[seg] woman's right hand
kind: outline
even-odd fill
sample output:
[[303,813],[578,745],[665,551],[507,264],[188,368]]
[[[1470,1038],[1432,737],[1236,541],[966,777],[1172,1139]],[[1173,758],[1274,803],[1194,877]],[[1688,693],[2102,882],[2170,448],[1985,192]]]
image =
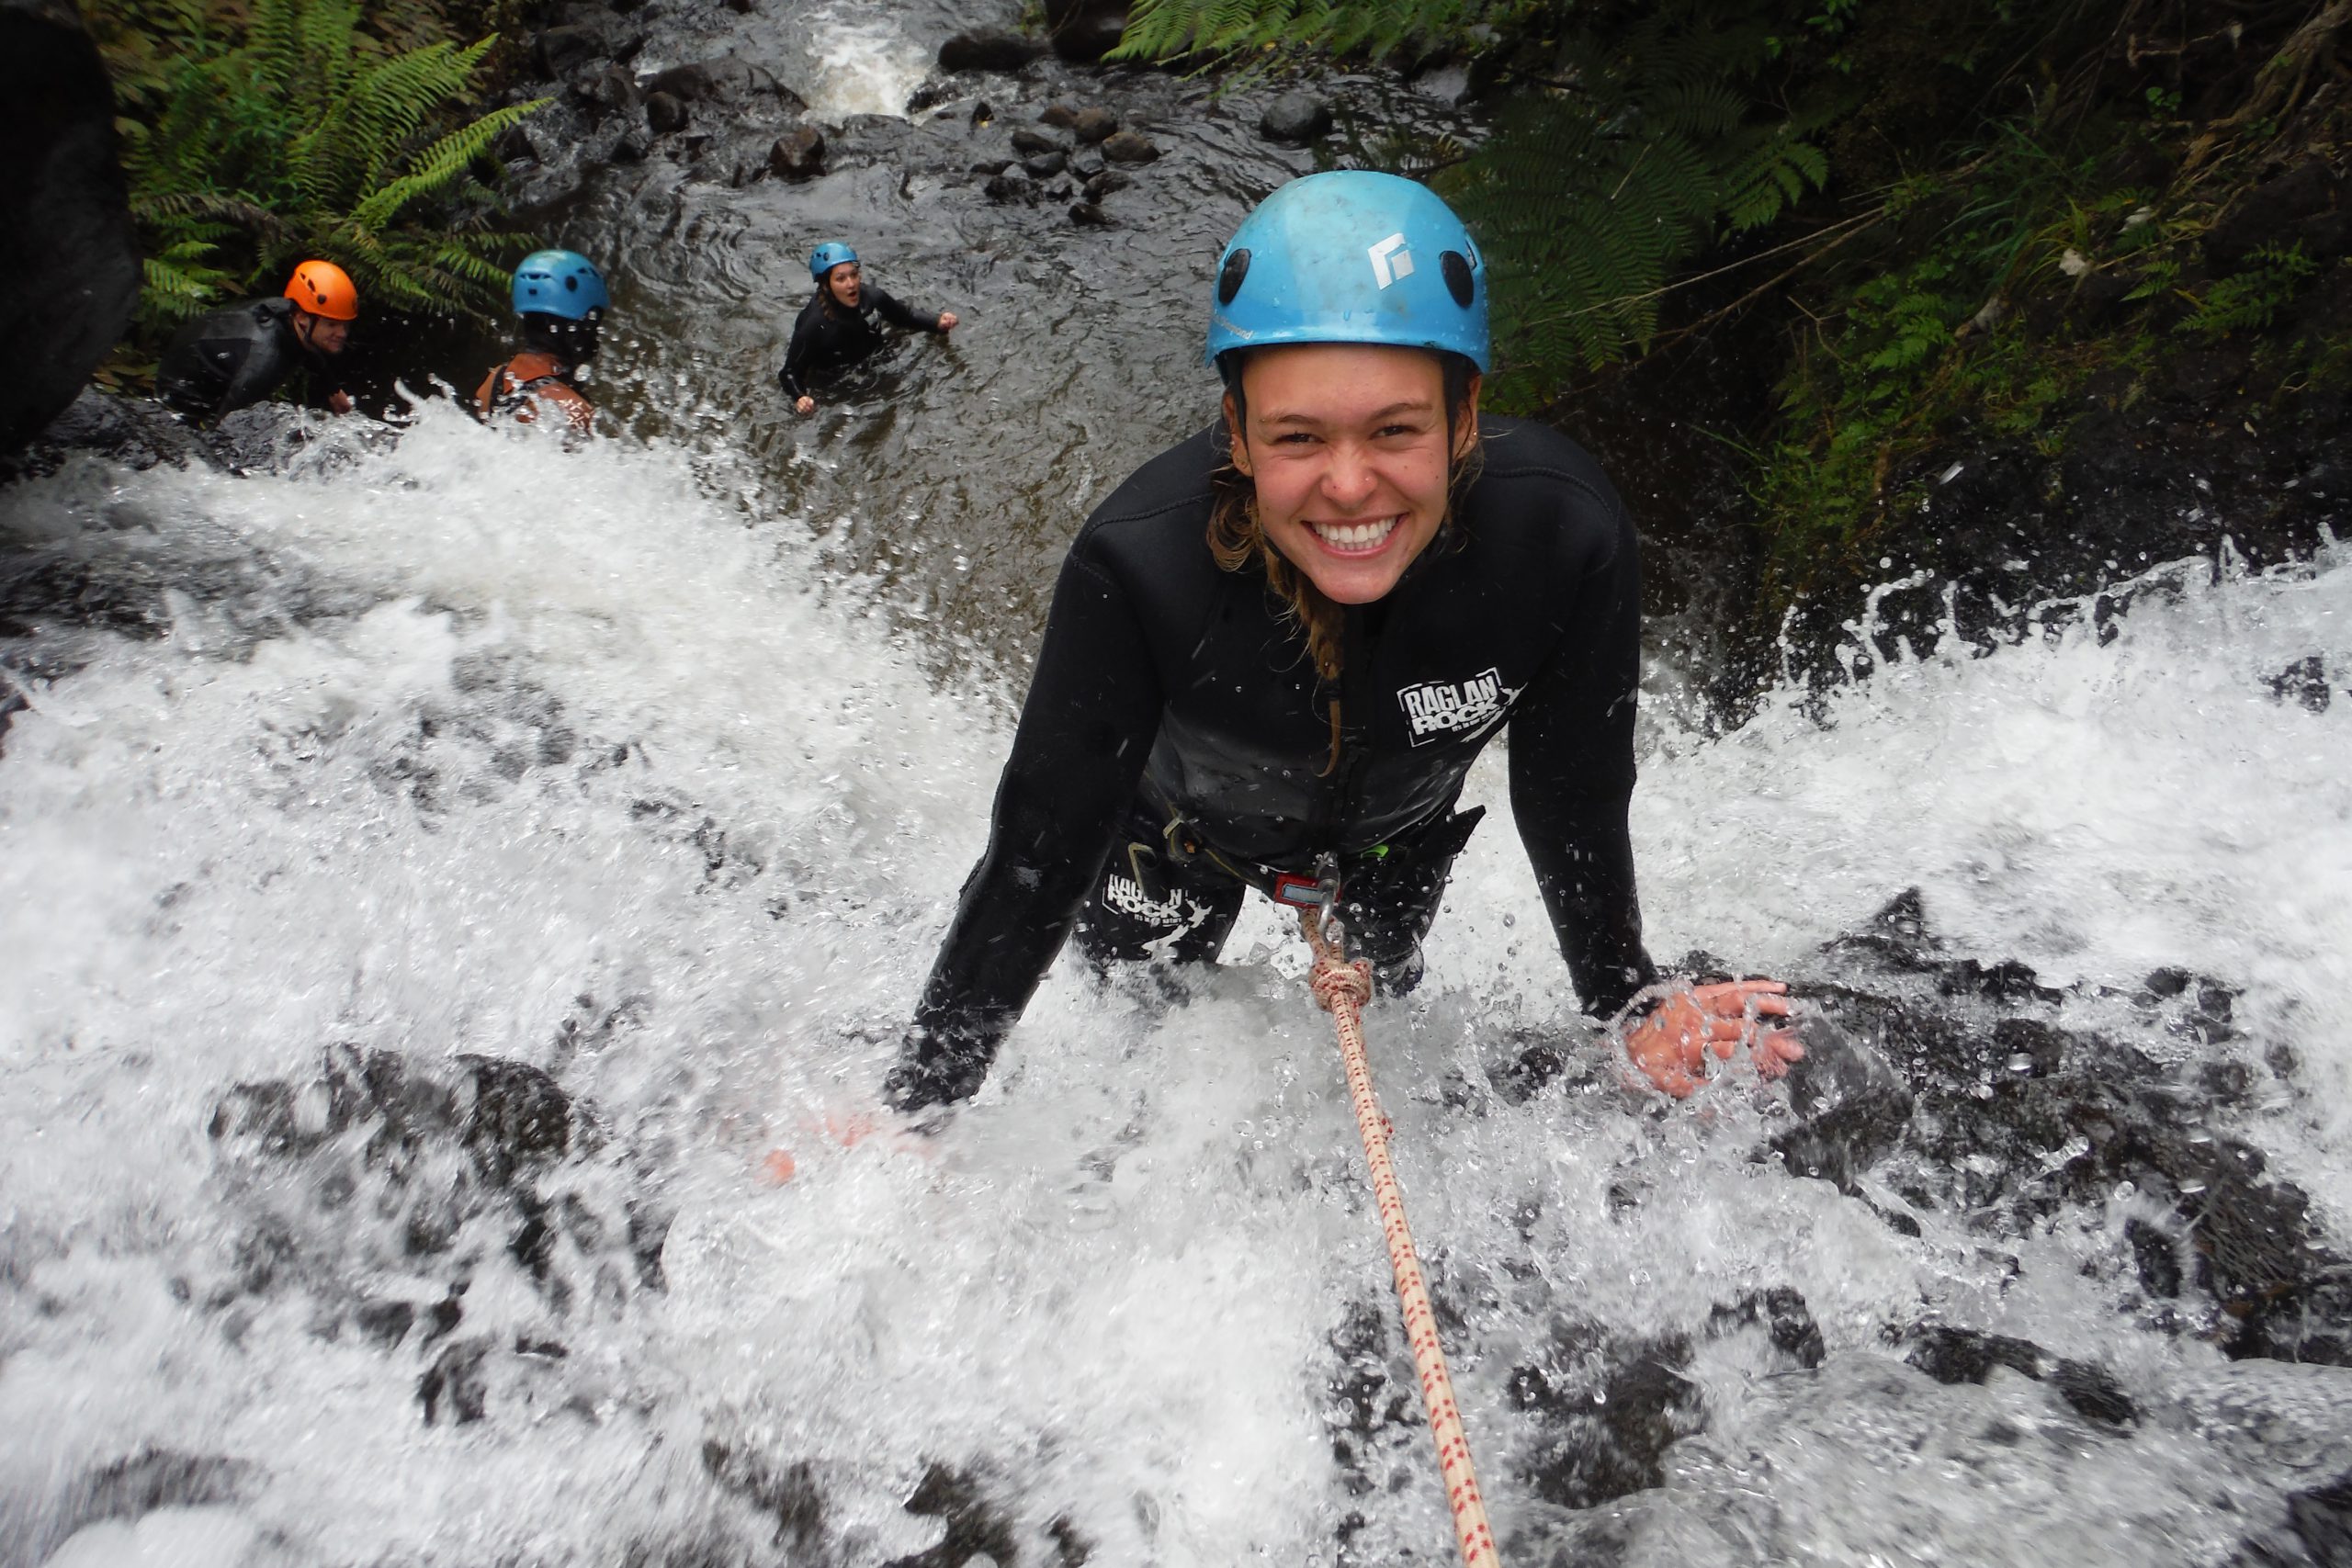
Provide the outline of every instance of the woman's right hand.
[[1745,1043],[1761,1077],[1778,1078],[1806,1051],[1792,1029],[1768,1027],[1767,1021],[1784,1022],[1791,1016],[1785,985],[1774,980],[1750,979],[1680,988],[1666,996],[1648,1014],[1624,1027],[1624,1043],[1629,1058],[1657,1088],[1677,1099],[1686,1098],[1705,1085],[1709,1054],[1726,1061]]
[[795,404],[795,411],[797,414],[805,416],[813,412],[816,405],[813,397],[804,394],[797,399]]

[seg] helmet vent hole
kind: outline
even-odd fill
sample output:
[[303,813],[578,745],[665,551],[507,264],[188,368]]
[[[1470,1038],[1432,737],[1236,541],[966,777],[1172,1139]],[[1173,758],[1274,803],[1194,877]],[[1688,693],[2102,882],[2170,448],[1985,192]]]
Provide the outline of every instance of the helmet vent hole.
[[567,276],[563,281],[567,292],[576,292],[579,287],[577,276]]
[[1240,291],[1250,265],[1251,254],[1248,249],[1237,249],[1229,254],[1222,266],[1217,285],[1216,299],[1221,305],[1230,305]]
[[1474,299],[1474,276],[1472,265],[1461,252],[1448,250],[1442,254],[1441,269],[1447,290],[1458,306],[1465,309],[1471,308]]

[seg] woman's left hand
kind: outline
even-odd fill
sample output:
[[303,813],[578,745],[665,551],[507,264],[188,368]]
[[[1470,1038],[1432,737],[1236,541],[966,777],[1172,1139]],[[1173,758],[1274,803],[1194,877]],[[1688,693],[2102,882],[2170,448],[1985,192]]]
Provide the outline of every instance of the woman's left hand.
[[944,333],[949,332],[958,324],[958,319],[954,312],[942,312],[937,319],[937,330]]
[[1677,990],[1624,1031],[1628,1057],[1658,1089],[1678,1099],[1686,1098],[1705,1084],[1708,1053],[1727,1061],[1740,1045],[1747,1045],[1761,1077],[1778,1078],[1806,1054],[1792,1030],[1767,1027],[1766,1020],[1786,1020],[1791,1014],[1784,983],[1753,979],[1701,986]]

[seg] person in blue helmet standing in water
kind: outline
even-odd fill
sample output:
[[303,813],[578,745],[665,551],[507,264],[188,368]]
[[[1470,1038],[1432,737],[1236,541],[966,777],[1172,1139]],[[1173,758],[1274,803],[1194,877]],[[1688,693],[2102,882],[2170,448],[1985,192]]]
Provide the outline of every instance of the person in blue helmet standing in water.
[[562,413],[575,432],[593,428],[594,407],[577,387],[579,371],[596,354],[601,325],[609,305],[609,293],[600,273],[582,254],[566,250],[543,250],[527,256],[514,270],[512,298],[522,324],[524,350],[490,372],[476,393],[477,412],[485,420],[505,413],[522,422],[534,422],[541,406]]
[[1222,419],[1136,470],[1083,525],[1063,565],[980,862],[968,879],[883,1095],[898,1111],[922,1116],[970,1096],[1069,933],[1091,961],[1214,959],[1251,888],[1286,905],[1330,908],[1385,995],[1410,990],[1450,869],[1482,813],[1457,809],[1465,774],[1487,743],[1508,729],[1511,810],[1575,989],[1586,1012],[1613,1022],[1634,1066],[1678,1098],[1744,1044],[1768,1077],[1802,1056],[1778,982],[1696,983],[1660,976],[1644,945],[1628,822],[1640,654],[1639,567],[1634,532],[1621,500],[1591,456],[1548,426],[1479,414],[1489,349],[1486,275],[1473,240],[1442,199],[1412,180],[1340,171],[1295,179],[1266,198],[1234,234],[1216,269],[1205,356],[1224,384]]
[[799,415],[814,412],[813,378],[868,357],[888,340],[876,323],[876,318],[904,329],[945,334],[959,323],[954,312],[930,313],[914,310],[865,281],[858,256],[845,243],[829,242],[815,247],[808,266],[817,287],[797,320],[778,380]]

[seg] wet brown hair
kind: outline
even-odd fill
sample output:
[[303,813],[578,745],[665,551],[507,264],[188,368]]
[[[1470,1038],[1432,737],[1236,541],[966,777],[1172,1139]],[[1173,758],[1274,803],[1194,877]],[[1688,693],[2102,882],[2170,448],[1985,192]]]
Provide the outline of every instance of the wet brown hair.
[[[1269,542],[1258,517],[1254,480],[1232,462],[1231,445],[1237,431],[1246,433],[1248,415],[1242,372],[1248,351],[1237,350],[1223,355],[1217,363],[1228,407],[1226,460],[1211,476],[1212,504],[1206,540],[1219,568],[1237,572],[1261,561],[1271,592],[1284,604],[1284,615],[1301,626],[1320,685],[1335,689],[1341,672],[1343,611]],[[1448,548],[1457,538],[1453,509],[1479,470],[1484,448],[1474,423],[1466,446],[1461,444],[1460,428],[1478,371],[1463,355],[1436,353],[1441,367],[1449,465],[1447,510],[1430,548]],[[1323,774],[1334,771],[1340,756],[1340,705],[1335,690],[1328,700],[1332,747]]]

